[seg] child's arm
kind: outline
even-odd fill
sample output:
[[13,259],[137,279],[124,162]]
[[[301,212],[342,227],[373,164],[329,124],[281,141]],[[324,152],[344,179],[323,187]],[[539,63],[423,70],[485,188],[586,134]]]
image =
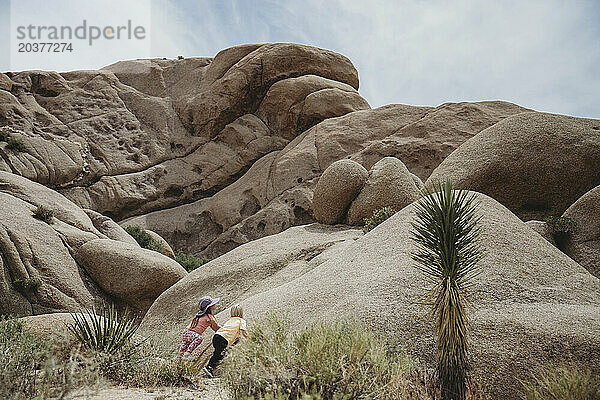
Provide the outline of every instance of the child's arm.
[[245,320],[243,319],[241,320],[240,329],[240,334],[243,338],[247,339],[248,337],[247,324]]
[[211,314],[209,318],[210,318],[211,322],[211,327],[215,332],[221,328],[218,324],[215,317]]

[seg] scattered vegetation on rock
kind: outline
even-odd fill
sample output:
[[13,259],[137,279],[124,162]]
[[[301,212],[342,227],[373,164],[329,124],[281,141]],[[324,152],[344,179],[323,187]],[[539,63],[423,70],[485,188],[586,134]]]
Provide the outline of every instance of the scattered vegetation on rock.
[[33,217],[49,224],[51,224],[54,216],[54,211],[45,207],[41,205],[40,205],[34,210],[33,211]]
[[363,228],[363,232],[366,233],[370,231],[383,222],[395,214],[397,211],[390,207],[384,207],[375,211],[374,210],[372,217],[364,219],[365,224]]
[[175,260],[189,272],[190,272],[203,265],[207,263],[212,260],[210,258],[202,257],[196,257],[195,255],[183,253],[184,252],[178,252],[175,258]]
[[20,290],[30,292],[39,289],[42,285],[42,280],[38,278],[26,278],[28,279],[20,280],[16,280],[12,283]]
[[539,369],[536,375],[523,384],[524,388],[524,400],[592,400],[600,398],[600,378],[589,370],[574,366],[565,365],[559,366],[554,365],[546,368]]
[[437,369],[440,380],[442,399],[465,400],[467,391],[468,352],[468,319],[465,307],[468,286],[472,279],[479,271],[478,263],[484,256],[478,240],[480,233],[478,210],[475,194],[464,191],[454,190],[450,181],[434,184],[434,191],[423,197],[416,205],[416,220],[412,225],[411,235],[417,246],[412,255],[417,264],[417,268],[435,283],[425,296],[425,303],[432,307],[429,314],[435,321],[437,344]]
[[552,235],[558,248],[564,251],[567,242],[574,229],[576,228],[576,221],[572,218],[561,216],[549,216],[544,219],[550,228],[552,233]]
[[145,231],[145,229],[139,226],[132,225],[125,227],[125,231],[135,239],[141,247],[147,249],[162,253],[164,249],[161,243],[156,240],[152,238],[152,236]]
[[4,130],[1,130],[0,128],[0,142],[7,142],[7,141],[10,137],[10,133]]
[[568,217],[556,216],[549,216],[544,219],[555,233],[571,233],[576,226],[576,223],[574,219]]
[[22,141],[18,139],[13,137],[10,137],[6,140],[7,144],[6,148],[19,152],[26,152],[27,150]]

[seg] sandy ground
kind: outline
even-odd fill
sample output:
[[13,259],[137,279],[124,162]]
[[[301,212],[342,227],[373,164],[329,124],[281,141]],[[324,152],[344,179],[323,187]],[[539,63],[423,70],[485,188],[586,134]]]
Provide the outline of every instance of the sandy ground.
[[201,383],[200,387],[196,390],[185,388],[163,388],[145,389],[118,387],[112,387],[93,390],[89,389],[80,389],[66,398],[71,399],[102,400],[165,400],[169,399],[198,400],[230,400],[226,390],[221,387],[219,378],[210,380],[206,380]]

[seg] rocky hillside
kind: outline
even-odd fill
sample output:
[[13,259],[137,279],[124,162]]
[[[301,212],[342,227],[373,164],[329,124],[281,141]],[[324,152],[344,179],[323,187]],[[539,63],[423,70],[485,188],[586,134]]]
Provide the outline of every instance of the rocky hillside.
[[243,243],[315,220],[310,205],[316,180],[332,161],[349,157],[369,168],[385,155],[398,157],[423,181],[458,146],[482,130],[526,109],[512,104],[500,102],[445,104],[436,108],[392,105],[373,110],[358,93],[358,74],[347,57],[331,52],[297,44],[244,45],[222,51],[214,58],[122,61],[97,71],[54,72],[32,71],[3,74],[0,107],[0,124],[24,145],[26,151],[12,152],[0,145],[0,170],[14,173],[57,190],[81,207],[95,210],[118,221],[138,215],[131,223],[140,224],[162,235],[177,249],[213,258]]
[[[222,321],[228,306],[241,301],[251,320],[272,311],[289,314],[297,328],[323,319],[356,318],[391,338],[425,363],[432,361],[433,331],[418,303],[426,283],[412,264],[409,230],[422,189],[449,178],[458,187],[476,192],[481,205],[485,257],[473,300],[473,339],[474,373],[497,398],[516,399],[520,380],[538,364],[568,359],[600,374],[600,279],[600,120],[541,113],[506,102],[448,103],[433,108],[395,104],[373,109],[359,94],[358,72],[344,55],[291,43],[235,46],[209,58],[133,60],[119,62],[98,71],[51,72],[33,71],[0,73],[0,314],[30,315],[74,310],[108,301],[134,309],[143,317],[142,331],[176,340],[194,310],[199,295],[221,296]],[[122,227],[137,224],[176,250],[215,259],[189,274],[169,256],[141,248]],[[359,229],[365,218],[386,205],[399,212],[366,235]]]

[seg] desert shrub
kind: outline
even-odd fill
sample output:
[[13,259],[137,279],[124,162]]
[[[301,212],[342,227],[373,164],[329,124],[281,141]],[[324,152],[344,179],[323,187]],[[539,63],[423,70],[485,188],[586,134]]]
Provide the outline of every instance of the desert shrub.
[[204,257],[197,257],[191,254],[187,254],[182,252],[178,252],[175,259],[186,271],[190,272],[203,265],[212,260]]
[[33,211],[33,217],[49,224],[52,223],[52,220],[54,216],[54,211],[45,207],[41,205],[40,205],[34,210]]
[[95,309],[87,310],[82,313],[71,313],[74,323],[66,325],[68,329],[81,344],[91,350],[108,354],[115,354],[129,345],[132,338],[138,328],[136,321],[132,318],[127,310],[121,314],[117,310],[115,306],[112,304],[108,306],[103,306],[98,314]]
[[389,207],[384,207],[375,211],[374,210],[372,217],[364,219],[365,224],[363,228],[363,232],[366,233],[370,231],[383,222],[395,214],[397,212],[393,208]]
[[6,142],[10,137],[10,133],[4,130],[0,130],[0,142]]
[[28,279],[20,280],[15,280],[13,283],[17,289],[25,291],[35,291],[41,287],[43,282],[40,278],[26,278]]
[[576,226],[576,222],[574,219],[567,217],[548,216],[544,219],[554,233],[569,233],[573,231]]
[[147,249],[162,253],[164,249],[161,243],[153,239],[145,230],[145,229],[139,226],[132,225],[125,228],[125,231],[135,239],[141,247]]
[[524,398],[527,400],[592,400],[600,398],[600,379],[589,370],[584,369],[573,366],[563,365],[561,366],[552,366],[538,369],[537,373],[528,381],[523,383],[524,389]]
[[22,142],[18,139],[13,137],[8,137],[7,141],[6,139],[7,144],[7,148],[18,152],[25,152],[26,148]]
[[76,347],[67,346],[64,342],[39,338],[25,328],[20,320],[14,317],[1,316],[0,321],[0,398],[7,399],[52,398],[61,398],[72,389],[85,385],[90,386],[98,381],[98,377],[93,368],[88,368],[90,362],[83,358]]
[[183,60],[184,58],[184,56],[180,55],[178,56],[178,60]]
[[562,250],[564,250],[569,239],[573,231],[576,227],[576,222],[574,219],[567,217],[563,217],[549,216],[544,219],[549,226],[557,247]]
[[[407,396],[410,389],[408,378],[412,363],[404,354],[394,355],[386,351],[373,334],[360,325],[349,322],[321,323],[294,333],[288,321],[273,315],[254,324],[248,340],[230,349],[222,368],[223,378],[235,399],[283,399],[359,399],[364,398],[395,399]],[[420,399],[425,397],[413,396],[408,398]]]

